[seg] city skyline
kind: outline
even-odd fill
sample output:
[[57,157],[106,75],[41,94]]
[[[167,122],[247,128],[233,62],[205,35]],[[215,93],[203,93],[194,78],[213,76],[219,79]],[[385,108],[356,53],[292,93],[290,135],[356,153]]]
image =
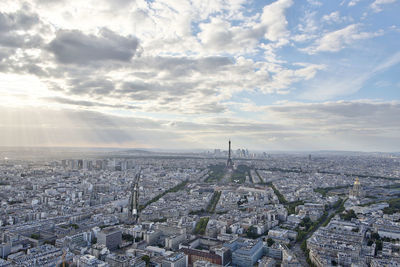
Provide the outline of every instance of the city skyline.
[[[367,267],[394,266],[400,262],[400,242],[399,155],[370,153],[363,154],[333,153],[307,155],[298,153],[252,155],[244,151],[229,165],[229,152],[199,155],[189,154],[145,153],[137,151],[99,151],[66,153],[57,154],[40,153],[40,157],[26,158],[27,154],[0,161],[0,194],[2,198],[0,209],[0,265],[9,267],[24,266],[58,266],[62,263],[79,267],[121,267],[172,266],[188,267],[257,266],[263,267],[280,266],[363,266]],[[240,151],[232,151],[236,156]]]
[[230,137],[233,143],[233,150],[238,147],[261,151],[299,151],[330,150],[400,152],[400,49],[400,27],[397,17],[400,6],[397,0],[343,1],[326,2],[313,0],[303,1],[282,0],[272,1],[130,1],[126,0],[76,1],[50,1],[44,0],[14,1],[4,0],[0,5],[0,146],[153,148],[166,149],[204,149],[223,148]]

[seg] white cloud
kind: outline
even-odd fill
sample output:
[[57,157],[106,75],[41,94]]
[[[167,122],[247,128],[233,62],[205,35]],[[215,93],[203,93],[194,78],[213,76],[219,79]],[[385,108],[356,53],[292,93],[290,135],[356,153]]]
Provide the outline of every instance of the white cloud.
[[378,72],[383,71],[391,67],[400,63],[400,51],[392,55],[384,61],[376,66],[374,67],[373,72],[375,74]]
[[383,8],[382,6],[387,4],[391,4],[396,2],[396,0],[375,0],[370,6],[371,9],[375,12],[380,12],[384,9]]
[[315,6],[322,6],[322,2],[321,2],[317,0],[307,0],[308,3]]
[[365,66],[359,70],[355,71],[350,67],[341,65],[335,67],[331,66],[331,71],[334,75],[325,76],[319,79],[314,80],[308,83],[307,88],[300,96],[305,99],[317,101],[332,99],[338,97],[348,96],[357,92],[362,88],[367,81],[376,75],[400,63],[400,51],[383,60],[380,64]]
[[329,14],[325,15],[322,17],[322,21],[326,22],[330,24],[336,23],[340,23],[346,21],[346,18],[340,16],[340,12],[338,11],[336,11]]
[[306,11],[304,15],[300,20],[301,23],[299,23],[298,27],[297,27],[300,33],[295,35],[292,35],[291,39],[295,41],[296,42],[305,42],[313,39],[317,37],[317,33],[320,29],[319,23],[317,22],[315,17],[316,17],[317,12],[313,11],[314,12]]
[[314,44],[302,50],[310,54],[314,54],[318,52],[336,52],[341,50],[351,45],[357,41],[374,37],[384,34],[382,31],[374,32],[362,32],[360,28],[361,28],[361,24],[351,24],[342,29],[327,33],[323,35],[320,39],[316,40]]
[[357,5],[360,1],[361,0],[351,0],[348,4],[348,6],[353,6]]
[[232,48],[235,49],[241,49],[241,46],[235,42],[233,42],[234,34],[231,30],[231,26],[229,22],[225,20],[218,18],[212,18],[209,23],[203,23],[199,25],[201,31],[198,36],[203,44],[207,47],[218,50],[222,49],[228,51]]
[[[258,91],[266,94],[279,93],[287,93],[291,84],[302,79],[309,79],[314,76],[317,69],[310,70],[308,66],[295,66],[276,58],[276,49],[288,44],[289,34],[285,12],[294,2],[290,0],[280,0],[264,7],[262,12],[245,18],[241,12],[243,1],[230,2],[233,6],[227,4],[226,0],[214,1],[212,5],[206,5],[201,1],[183,1],[175,6],[173,1],[156,1],[148,2],[139,0],[129,3],[123,0],[107,5],[94,4],[91,0],[81,3],[73,2],[63,3],[36,1],[31,0],[29,16],[42,28],[47,28],[46,37],[26,48],[16,42],[11,52],[1,53],[0,71],[5,70],[17,73],[23,77],[34,74],[54,95],[46,99],[51,105],[78,106],[95,110],[103,108],[121,110],[134,108],[143,112],[165,112],[173,114],[218,113],[228,112],[223,102],[231,98],[233,94],[243,91]],[[264,49],[266,59],[250,59],[244,56]],[[197,37],[193,32],[192,21],[211,20],[199,24]],[[3,18],[16,17],[15,10],[8,14],[0,13]],[[240,18],[240,22],[232,26],[230,18]],[[7,34],[16,27],[7,22]],[[267,44],[259,44],[264,37],[270,40]],[[124,6],[117,12],[114,5]],[[36,28],[31,34],[41,35]],[[61,4],[65,5],[64,9],[58,8]],[[107,23],[110,29],[103,26]],[[127,26],[121,30],[121,25]],[[4,45],[1,39],[0,46]]]
[[[0,4],[0,63],[1,80],[0,93],[3,105],[24,107],[32,103],[33,109],[48,106],[73,129],[82,129],[82,138],[76,133],[69,133],[67,127],[55,120],[45,122],[60,128],[51,133],[54,142],[70,137],[72,143],[82,144],[87,143],[158,146],[163,142],[171,142],[174,146],[195,139],[208,144],[210,139],[216,140],[231,133],[238,138],[264,144],[266,139],[279,145],[286,140],[301,140],[310,145],[303,135],[317,132],[315,127],[307,127],[306,123],[293,128],[296,117],[294,113],[290,120],[275,109],[254,107],[242,100],[249,110],[257,115],[244,119],[238,119],[247,115],[236,113],[237,104],[230,101],[245,94],[249,99],[269,100],[269,94],[281,101],[289,92],[291,97],[298,97],[306,83],[308,89],[300,97],[318,101],[357,92],[369,77],[398,63],[400,57],[396,55],[386,61],[357,75],[349,71],[353,65],[338,73],[332,63],[324,61],[324,55],[310,56],[319,52],[335,52],[382,33],[365,30],[369,25],[354,24],[327,33],[324,27],[332,28],[333,24],[347,22],[347,18],[337,11],[321,16],[319,7],[323,2],[311,0],[303,3],[287,0],[260,1],[261,9],[244,0],[153,0],[96,0],[78,1],[24,0],[23,6],[20,1],[4,0]],[[31,126],[32,140],[24,140],[23,144],[33,143],[36,138],[42,142],[46,141],[40,135],[46,131]],[[34,116],[32,122],[39,123],[40,117],[52,116],[50,110]],[[310,55],[296,54],[299,43],[310,46],[302,50]],[[91,122],[86,127],[84,122],[74,123],[80,115]],[[98,131],[107,130],[102,137],[96,137],[90,127]],[[11,140],[12,132],[8,130],[0,135]],[[125,114],[126,118],[108,115],[100,112]],[[277,117],[268,117],[263,110],[269,110]],[[29,120],[20,120],[20,124],[30,126]],[[386,1],[376,1],[378,8]],[[169,118],[159,121],[153,117]],[[134,114],[141,114],[144,118],[139,118]],[[24,87],[19,92],[15,87]],[[317,114],[311,122],[315,123]],[[151,135],[157,142],[150,140]]]
[[339,97],[347,96],[351,95],[355,93],[361,89],[365,81],[369,78],[368,74],[362,74],[356,75],[348,70],[344,71],[342,70],[338,70],[338,73],[329,77],[326,77],[317,81],[314,81],[308,84],[306,90],[300,94],[300,98],[306,99],[314,101],[318,101],[332,99]]
[[290,33],[287,28],[288,23],[285,14],[286,9],[293,5],[293,0],[279,0],[264,7],[262,13],[246,19],[238,25],[232,26],[227,17],[212,17],[209,22],[203,22],[199,24],[200,31],[197,36],[200,40],[206,50],[234,53],[250,53],[255,51],[259,47],[259,41],[263,38],[273,42],[274,47],[277,48],[288,44]]
[[298,77],[302,78],[305,80],[309,80],[313,78],[314,78],[317,73],[317,71],[326,69],[326,65],[308,64],[306,64],[304,68],[299,69],[295,71],[295,75]]
[[289,35],[287,28],[288,23],[285,14],[286,9],[287,9],[293,5],[293,0],[279,0],[268,5],[263,8],[263,12],[261,18],[261,27],[266,27],[266,31],[264,37],[269,40],[273,41],[277,41],[279,39],[284,38],[286,39]]

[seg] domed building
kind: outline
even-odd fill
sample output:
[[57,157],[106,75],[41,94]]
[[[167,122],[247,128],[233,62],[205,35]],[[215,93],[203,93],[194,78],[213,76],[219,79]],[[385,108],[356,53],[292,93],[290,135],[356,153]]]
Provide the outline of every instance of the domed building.
[[358,177],[357,177],[354,183],[353,188],[350,189],[349,194],[349,198],[353,200],[359,200],[359,199],[364,197],[365,195],[365,194],[362,188]]

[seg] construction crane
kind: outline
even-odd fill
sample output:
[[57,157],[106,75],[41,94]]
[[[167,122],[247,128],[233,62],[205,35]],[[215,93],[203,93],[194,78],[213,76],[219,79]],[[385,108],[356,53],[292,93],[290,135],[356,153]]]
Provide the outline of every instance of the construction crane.
[[65,267],[65,265],[66,267],[65,262],[66,264],[65,259],[67,251],[66,249],[63,249],[63,253],[60,260],[57,265],[58,266],[59,266]]
[[66,250],[64,250],[62,256],[62,267],[65,267],[65,262]]

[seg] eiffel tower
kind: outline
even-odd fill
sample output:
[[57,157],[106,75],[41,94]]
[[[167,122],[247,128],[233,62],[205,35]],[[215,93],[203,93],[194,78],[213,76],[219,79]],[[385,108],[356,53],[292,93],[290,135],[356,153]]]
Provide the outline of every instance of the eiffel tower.
[[232,170],[234,165],[234,164],[231,158],[231,142],[229,139],[229,145],[228,158],[226,167],[227,169]]
[[129,218],[129,222],[133,224],[138,222],[139,216],[139,183],[141,171],[140,169],[139,171],[135,176],[134,180],[131,185],[131,192],[129,200],[128,214]]

